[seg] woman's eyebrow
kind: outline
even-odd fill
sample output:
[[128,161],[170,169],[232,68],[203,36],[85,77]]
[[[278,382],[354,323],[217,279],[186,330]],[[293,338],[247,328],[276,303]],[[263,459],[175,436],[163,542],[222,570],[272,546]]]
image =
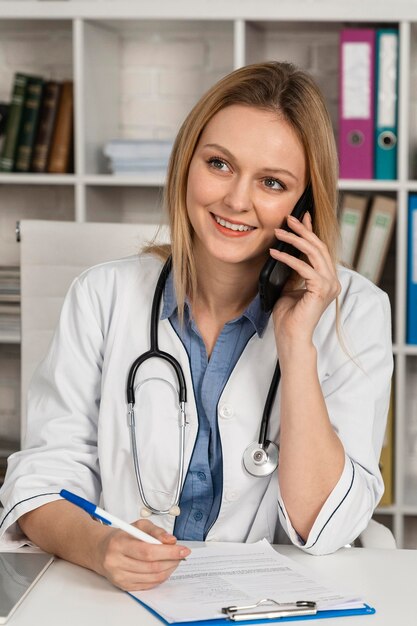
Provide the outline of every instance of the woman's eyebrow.
[[[262,170],[260,171],[271,174],[286,174],[292,178],[297,181],[298,179],[292,172],[283,168],[266,168],[268,167],[260,169]],[[235,159],[234,155],[225,147],[215,143],[207,143],[209,144],[204,144],[203,148],[209,148],[219,150],[229,158],[233,160]]]
[[291,177],[295,180],[297,181],[298,179],[292,172],[283,168],[262,168],[262,171],[266,173],[275,174],[285,174]]
[[234,160],[235,158],[233,154],[226,148],[225,147],[215,143],[208,143],[203,146],[203,148],[210,148],[218,150],[224,153],[225,155]]

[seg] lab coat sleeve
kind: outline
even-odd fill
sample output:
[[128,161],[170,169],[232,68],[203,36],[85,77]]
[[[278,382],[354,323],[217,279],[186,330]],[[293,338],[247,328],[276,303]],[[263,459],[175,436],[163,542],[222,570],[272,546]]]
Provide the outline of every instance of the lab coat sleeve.
[[16,522],[22,514],[59,498],[59,492],[63,488],[73,491],[92,501],[98,501],[101,490],[97,449],[97,427],[103,354],[103,333],[99,315],[95,312],[87,288],[77,279],[72,285],[64,302],[58,327],[47,355],[35,373],[30,386],[28,397],[27,434],[23,449],[9,458],[6,478],[0,496],[4,510],[0,522],[0,536],[5,533],[4,541],[11,537],[18,537],[19,529]]
[[280,522],[293,544],[310,553],[318,555],[330,553],[355,540],[366,527],[383,493],[384,487],[378,464],[385,431],[389,400],[393,363],[391,337],[390,308],[388,298],[383,292],[375,288],[362,297],[353,297],[344,320],[342,308],[342,335],[348,355],[344,355],[338,336],[332,349],[340,355],[331,360],[335,366],[334,371],[325,372],[322,388],[330,420],[344,447],[345,453],[345,464],[340,478],[321,509],[304,544],[292,525],[280,493],[278,504]]

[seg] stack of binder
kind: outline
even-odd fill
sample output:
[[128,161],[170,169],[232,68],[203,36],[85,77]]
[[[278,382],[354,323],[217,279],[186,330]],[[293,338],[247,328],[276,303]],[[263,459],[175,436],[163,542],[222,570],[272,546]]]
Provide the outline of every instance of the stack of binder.
[[398,50],[398,31],[394,29],[364,29],[347,28],[342,30],[340,41],[340,85],[339,140],[340,176],[346,179],[378,179],[393,180],[397,177]]
[[387,196],[376,194],[370,199],[366,196],[358,194],[346,193],[343,196],[339,217],[342,247],[340,253],[340,261],[344,264],[355,269],[376,284],[380,282],[387,256],[394,229],[397,207],[396,199]]

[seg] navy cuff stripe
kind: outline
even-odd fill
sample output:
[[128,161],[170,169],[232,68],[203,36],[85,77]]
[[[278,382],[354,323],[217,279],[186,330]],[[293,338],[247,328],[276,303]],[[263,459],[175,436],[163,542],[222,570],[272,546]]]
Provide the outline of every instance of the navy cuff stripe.
[[20,501],[13,506],[4,517],[0,524],[0,528],[2,527],[4,523],[7,518],[13,511],[16,507],[25,502],[31,500],[35,498],[52,495],[59,495],[59,492],[47,492],[49,493],[40,494],[33,496],[27,498],[21,501]]
[[315,545],[316,544],[325,528],[330,521],[333,516],[343,503],[347,497],[350,492],[351,491],[355,476],[355,468],[353,463],[351,459],[350,460],[352,467],[352,477],[350,485],[345,495],[341,501],[331,514],[319,533],[315,541],[310,545],[309,546],[305,545],[304,547],[305,549],[309,549]]

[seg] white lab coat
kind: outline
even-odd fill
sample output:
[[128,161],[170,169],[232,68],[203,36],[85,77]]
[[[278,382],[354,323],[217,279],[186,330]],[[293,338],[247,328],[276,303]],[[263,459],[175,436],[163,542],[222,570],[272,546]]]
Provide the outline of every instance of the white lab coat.
[[[64,304],[59,325],[48,355],[35,374],[29,391],[27,437],[24,450],[10,457],[6,480],[0,494],[4,509],[0,532],[9,529],[10,537],[17,528],[15,521],[24,513],[57,498],[62,487],[101,504],[108,511],[130,522],[138,519],[141,506],[131,456],[125,392],[127,372],[135,358],[149,348],[150,307],[161,262],[150,254],[102,264],[86,271],[72,284]],[[291,524],[280,493],[277,474],[262,478],[251,477],[243,468],[242,455],[248,444],[257,440],[262,410],[277,359],[271,319],[261,340],[255,333],[248,343],[219,399],[218,418],[223,454],[223,488],[220,512],[206,540],[237,541],[275,540],[278,519],[292,543],[313,554],[329,553],[354,540],[367,524],[384,490],[378,463],[385,427],[392,370],[390,312],[388,298],[383,292],[357,273],[340,267],[339,275],[342,286],[340,301],[344,350],[336,331],[334,302],[323,314],[313,337],[318,351],[318,372],[331,422],[344,446],[346,457],[342,476],[322,507],[304,546]],[[174,406],[175,396],[167,385],[158,395],[158,409],[147,402],[147,384],[142,389],[137,415],[140,468],[149,502],[161,508],[170,504],[178,471],[178,421],[161,415],[160,406]],[[168,319],[158,323],[160,348],[174,355],[182,365],[188,389],[185,461],[187,469],[197,435],[198,423],[188,356]],[[162,360],[152,360],[139,369],[136,384],[148,378],[163,377],[176,384],[171,370]],[[279,391],[272,412],[269,439],[279,440]],[[172,532],[174,521],[172,516],[150,518]]]

